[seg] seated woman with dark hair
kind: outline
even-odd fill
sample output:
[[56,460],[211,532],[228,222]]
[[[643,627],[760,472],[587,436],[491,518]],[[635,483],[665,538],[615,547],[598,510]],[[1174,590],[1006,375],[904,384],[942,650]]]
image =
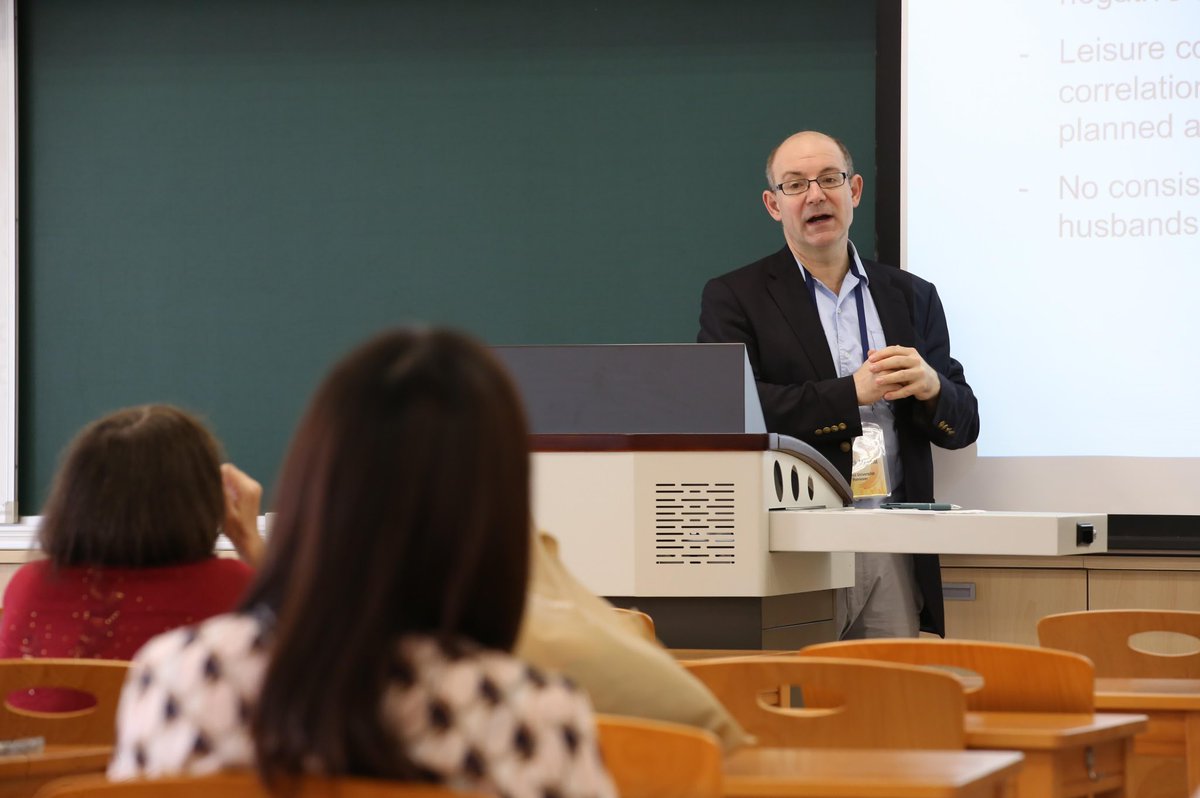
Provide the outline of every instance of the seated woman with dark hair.
[[615,792],[599,758],[591,708],[586,696],[562,677],[542,673],[511,656],[526,596],[531,537],[527,428],[515,388],[490,352],[460,335],[443,331],[397,331],[375,338],[343,359],[319,388],[296,433],[281,473],[276,518],[263,566],[241,611],[151,640],[134,661],[118,710],[118,743],[109,776],[123,778],[255,767],[270,785],[302,772],[430,782],[512,796],[612,796]]
[[[221,465],[220,446],[199,419],[168,405],[149,405],[119,410],[84,427],[68,448],[48,499],[39,530],[40,547],[48,558],[23,565],[13,576],[5,592],[0,637],[0,657],[61,657],[129,659],[151,636],[231,610],[247,590],[263,545],[256,528],[261,492],[259,484],[229,464]],[[214,547],[222,525],[245,562],[215,556]]]

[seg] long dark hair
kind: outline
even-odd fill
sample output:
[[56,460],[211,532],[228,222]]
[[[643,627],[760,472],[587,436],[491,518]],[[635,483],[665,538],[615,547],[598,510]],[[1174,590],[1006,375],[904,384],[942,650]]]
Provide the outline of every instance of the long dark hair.
[[170,405],[147,405],[119,410],[89,424],[75,438],[66,451],[47,500],[39,530],[40,546],[56,566],[97,565],[116,567],[151,567],[195,561],[212,555],[225,507],[220,472],[221,451],[217,441],[197,418]]
[[511,650],[524,608],[530,539],[528,432],[516,390],[490,351],[460,334],[438,330],[398,330],[378,336],[345,357],[320,386],[298,428],[283,467],[277,493],[277,511],[265,563],[243,607],[275,614],[263,689],[252,722],[260,772],[268,782],[317,767],[324,773],[421,779],[381,720],[381,697],[394,668],[396,639],[408,633],[428,633],[451,647],[463,638],[493,649]]

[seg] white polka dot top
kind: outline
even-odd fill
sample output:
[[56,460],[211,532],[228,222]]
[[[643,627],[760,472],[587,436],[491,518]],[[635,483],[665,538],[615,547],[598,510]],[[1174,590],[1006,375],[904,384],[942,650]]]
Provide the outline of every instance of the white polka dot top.
[[[412,636],[400,640],[392,682],[383,697],[383,715],[410,761],[447,787],[521,798],[607,798],[616,794],[599,754],[589,699],[563,677],[545,675],[506,653],[476,649],[452,658],[430,637]],[[135,657],[120,700],[116,751],[107,773],[112,779],[206,773],[254,766],[254,748],[248,725],[267,663],[269,640],[261,620],[251,615],[220,615],[196,626],[175,630],[152,639]]]

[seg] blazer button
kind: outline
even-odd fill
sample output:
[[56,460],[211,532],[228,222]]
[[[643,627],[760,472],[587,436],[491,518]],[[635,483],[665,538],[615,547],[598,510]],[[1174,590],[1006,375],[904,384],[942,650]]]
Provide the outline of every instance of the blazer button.
[[834,427],[832,427],[827,426],[822,429],[822,432],[827,434],[834,431]]
[[838,429],[843,431],[847,429],[847,424],[844,422],[842,422],[838,424]]
[[822,430],[818,428],[814,432],[814,434],[819,436],[820,435],[822,434]]
[[851,443],[847,441],[843,441],[840,445],[841,451],[845,452],[849,452],[851,449]]

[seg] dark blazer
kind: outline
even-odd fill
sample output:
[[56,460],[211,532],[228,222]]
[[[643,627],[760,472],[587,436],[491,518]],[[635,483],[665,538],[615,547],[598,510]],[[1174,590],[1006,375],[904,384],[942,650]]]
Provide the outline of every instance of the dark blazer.
[[[850,479],[851,441],[862,433],[853,376],[838,377],[824,332],[792,252],[785,246],[780,252],[707,282],[702,295],[698,342],[744,342],[756,380],[768,430],[797,438],[813,445]],[[977,439],[979,424],[977,402],[959,363],[951,357],[947,322],[934,285],[899,269],[864,260],[870,289],[888,344],[915,347],[940,376],[941,389],[933,415],[920,402],[911,398],[895,402],[894,409],[903,473],[903,498],[908,501],[934,501],[931,443],[950,449],[965,447]],[[944,635],[944,617],[938,556],[914,555],[916,577],[925,600],[921,628]]]

